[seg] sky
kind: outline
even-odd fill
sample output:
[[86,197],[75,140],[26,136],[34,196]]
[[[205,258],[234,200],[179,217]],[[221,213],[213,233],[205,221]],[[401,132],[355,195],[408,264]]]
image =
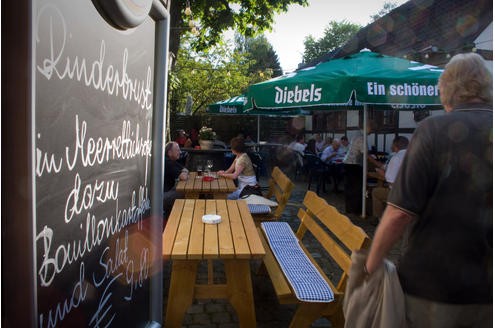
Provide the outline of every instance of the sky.
[[[272,45],[279,58],[279,61],[284,72],[289,72],[294,71],[302,60],[302,56],[304,52],[304,37],[311,35],[317,40],[322,37],[325,29],[331,21],[335,21],[340,22],[344,20],[353,23],[365,26],[371,22],[371,16],[377,14],[384,6],[386,0],[308,0],[309,6],[305,7],[297,5],[291,5],[289,11],[275,16],[275,21],[272,32],[265,34],[268,40]],[[388,0],[388,2],[396,3],[398,6],[406,2],[406,0]]]

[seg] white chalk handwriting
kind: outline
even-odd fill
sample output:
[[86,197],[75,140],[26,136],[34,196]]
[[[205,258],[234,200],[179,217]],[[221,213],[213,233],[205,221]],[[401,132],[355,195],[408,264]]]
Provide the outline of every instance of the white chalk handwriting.
[[[86,298],[87,291],[88,287],[85,281],[84,277],[85,275],[84,262],[81,262],[80,267],[79,274],[79,278],[72,291],[71,298],[66,299],[62,302],[57,303],[54,309],[49,309],[47,316],[46,327],[56,327],[59,322],[63,321],[66,316],[74,309],[78,308],[79,306]],[[45,327],[45,318],[43,312],[39,316],[39,327]]]
[[76,174],[73,187],[67,199],[65,209],[65,222],[69,223],[74,215],[75,214],[79,214],[84,210],[90,210],[95,204],[95,200],[99,203],[104,203],[108,200],[117,200],[118,195],[119,183],[113,180],[107,181],[100,181],[96,180],[91,184],[87,184],[81,188],[81,179],[78,172]]
[[[134,128],[129,120],[124,120],[121,124],[122,128],[119,135],[114,137],[92,136],[87,135],[88,123],[84,120],[80,121],[79,116],[75,114],[75,132],[73,146],[65,146],[65,156],[58,155],[42,149],[38,146],[36,147],[35,172],[37,177],[41,177],[45,172],[48,174],[56,174],[61,172],[65,166],[69,171],[74,170],[79,163],[82,167],[91,167],[115,160],[129,160],[139,156],[146,158],[146,166],[145,179],[147,179],[147,168],[148,158],[151,157],[152,145],[150,133],[150,121],[147,121],[147,126],[146,137],[140,137],[140,126],[137,122]],[[41,139],[41,134],[38,132],[38,139]]]
[[[88,212],[86,216],[86,224],[83,238],[78,240],[66,241],[62,244],[58,245],[52,245],[54,238],[54,230],[46,224],[36,237],[36,243],[40,242],[43,255],[38,272],[38,277],[40,281],[40,285],[44,287],[51,285],[56,275],[62,272],[66,266],[74,262],[83,258],[86,253],[90,253],[94,247],[101,245],[105,240],[119,232],[125,227],[130,224],[139,223],[142,219],[143,215],[150,207],[149,200],[140,200],[138,206],[136,203],[136,193],[133,191],[130,206],[125,209],[120,209],[118,203],[118,198],[115,202],[115,215],[98,220],[94,215]],[[148,194],[140,190],[139,194]],[[83,230],[82,222],[79,229]]]
[[[37,35],[36,39],[38,52],[44,48],[39,45],[48,41],[48,53],[44,55],[40,54],[40,62],[37,66],[37,71],[49,81],[55,76],[60,80],[70,79],[80,82],[87,86],[111,95],[120,96],[125,100],[137,102],[142,108],[149,111],[152,107],[152,74],[151,67],[147,66],[145,73],[145,80],[134,79],[127,74],[128,48],[123,49],[121,67],[118,68],[111,64],[105,63],[106,44],[105,40],[101,40],[99,51],[95,51],[94,56],[91,60],[78,56],[73,57],[65,55],[66,47],[72,46],[68,42],[67,36],[68,32],[64,16],[55,5],[47,5],[39,10],[37,18]],[[44,22],[50,22],[47,35],[40,35],[44,30],[40,24]],[[53,25],[58,26],[55,34]]]
[[[89,167],[107,162],[111,159],[130,159],[139,156],[151,156],[151,140],[140,137],[140,127],[137,122],[135,130],[131,130],[131,121],[123,121],[122,126],[121,135],[112,139],[100,137],[86,136],[87,126],[87,122],[83,120],[80,125],[78,115],[76,115],[76,137],[74,149],[66,146],[66,163],[70,171],[73,170],[78,160],[85,167]],[[148,127],[150,123],[148,120]]]

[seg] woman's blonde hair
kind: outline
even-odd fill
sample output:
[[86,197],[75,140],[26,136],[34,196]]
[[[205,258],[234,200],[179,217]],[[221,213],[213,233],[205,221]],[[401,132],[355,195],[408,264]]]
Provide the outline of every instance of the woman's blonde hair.
[[447,64],[444,71],[439,78],[440,95],[441,101],[444,106],[454,107],[461,104],[471,102],[474,100],[479,102],[492,103],[492,76],[481,56],[475,53],[456,54]]

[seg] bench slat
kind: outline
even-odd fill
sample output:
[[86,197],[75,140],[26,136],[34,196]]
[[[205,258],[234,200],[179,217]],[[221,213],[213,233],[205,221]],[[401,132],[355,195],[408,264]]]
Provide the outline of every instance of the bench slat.
[[323,199],[319,197],[314,193],[307,193],[304,200],[304,203],[307,208],[314,216],[317,219],[322,223],[350,250],[354,250],[363,248],[363,246],[370,246],[368,245],[363,245],[363,241],[367,240],[367,235],[361,227],[354,225],[348,217],[340,213],[335,207],[331,206]]
[[321,245],[326,251],[333,259],[343,270],[347,275],[349,272],[351,264],[351,260],[348,254],[334,239],[330,237],[328,233],[321,228],[309,214],[305,214],[304,219],[304,225],[313,235],[320,243]]

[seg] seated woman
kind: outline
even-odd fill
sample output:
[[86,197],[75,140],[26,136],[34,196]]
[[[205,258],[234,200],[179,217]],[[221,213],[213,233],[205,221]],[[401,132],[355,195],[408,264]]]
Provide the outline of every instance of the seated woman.
[[240,137],[235,137],[230,141],[231,149],[232,153],[236,156],[231,166],[225,171],[222,170],[218,171],[218,175],[231,179],[238,179],[238,188],[233,193],[229,194],[227,198],[232,200],[234,199],[238,199],[240,194],[244,187],[248,185],[255,186],[257,183],[255,172],[251,161],[249,156],[245,151],[245,145],[244,138]]

